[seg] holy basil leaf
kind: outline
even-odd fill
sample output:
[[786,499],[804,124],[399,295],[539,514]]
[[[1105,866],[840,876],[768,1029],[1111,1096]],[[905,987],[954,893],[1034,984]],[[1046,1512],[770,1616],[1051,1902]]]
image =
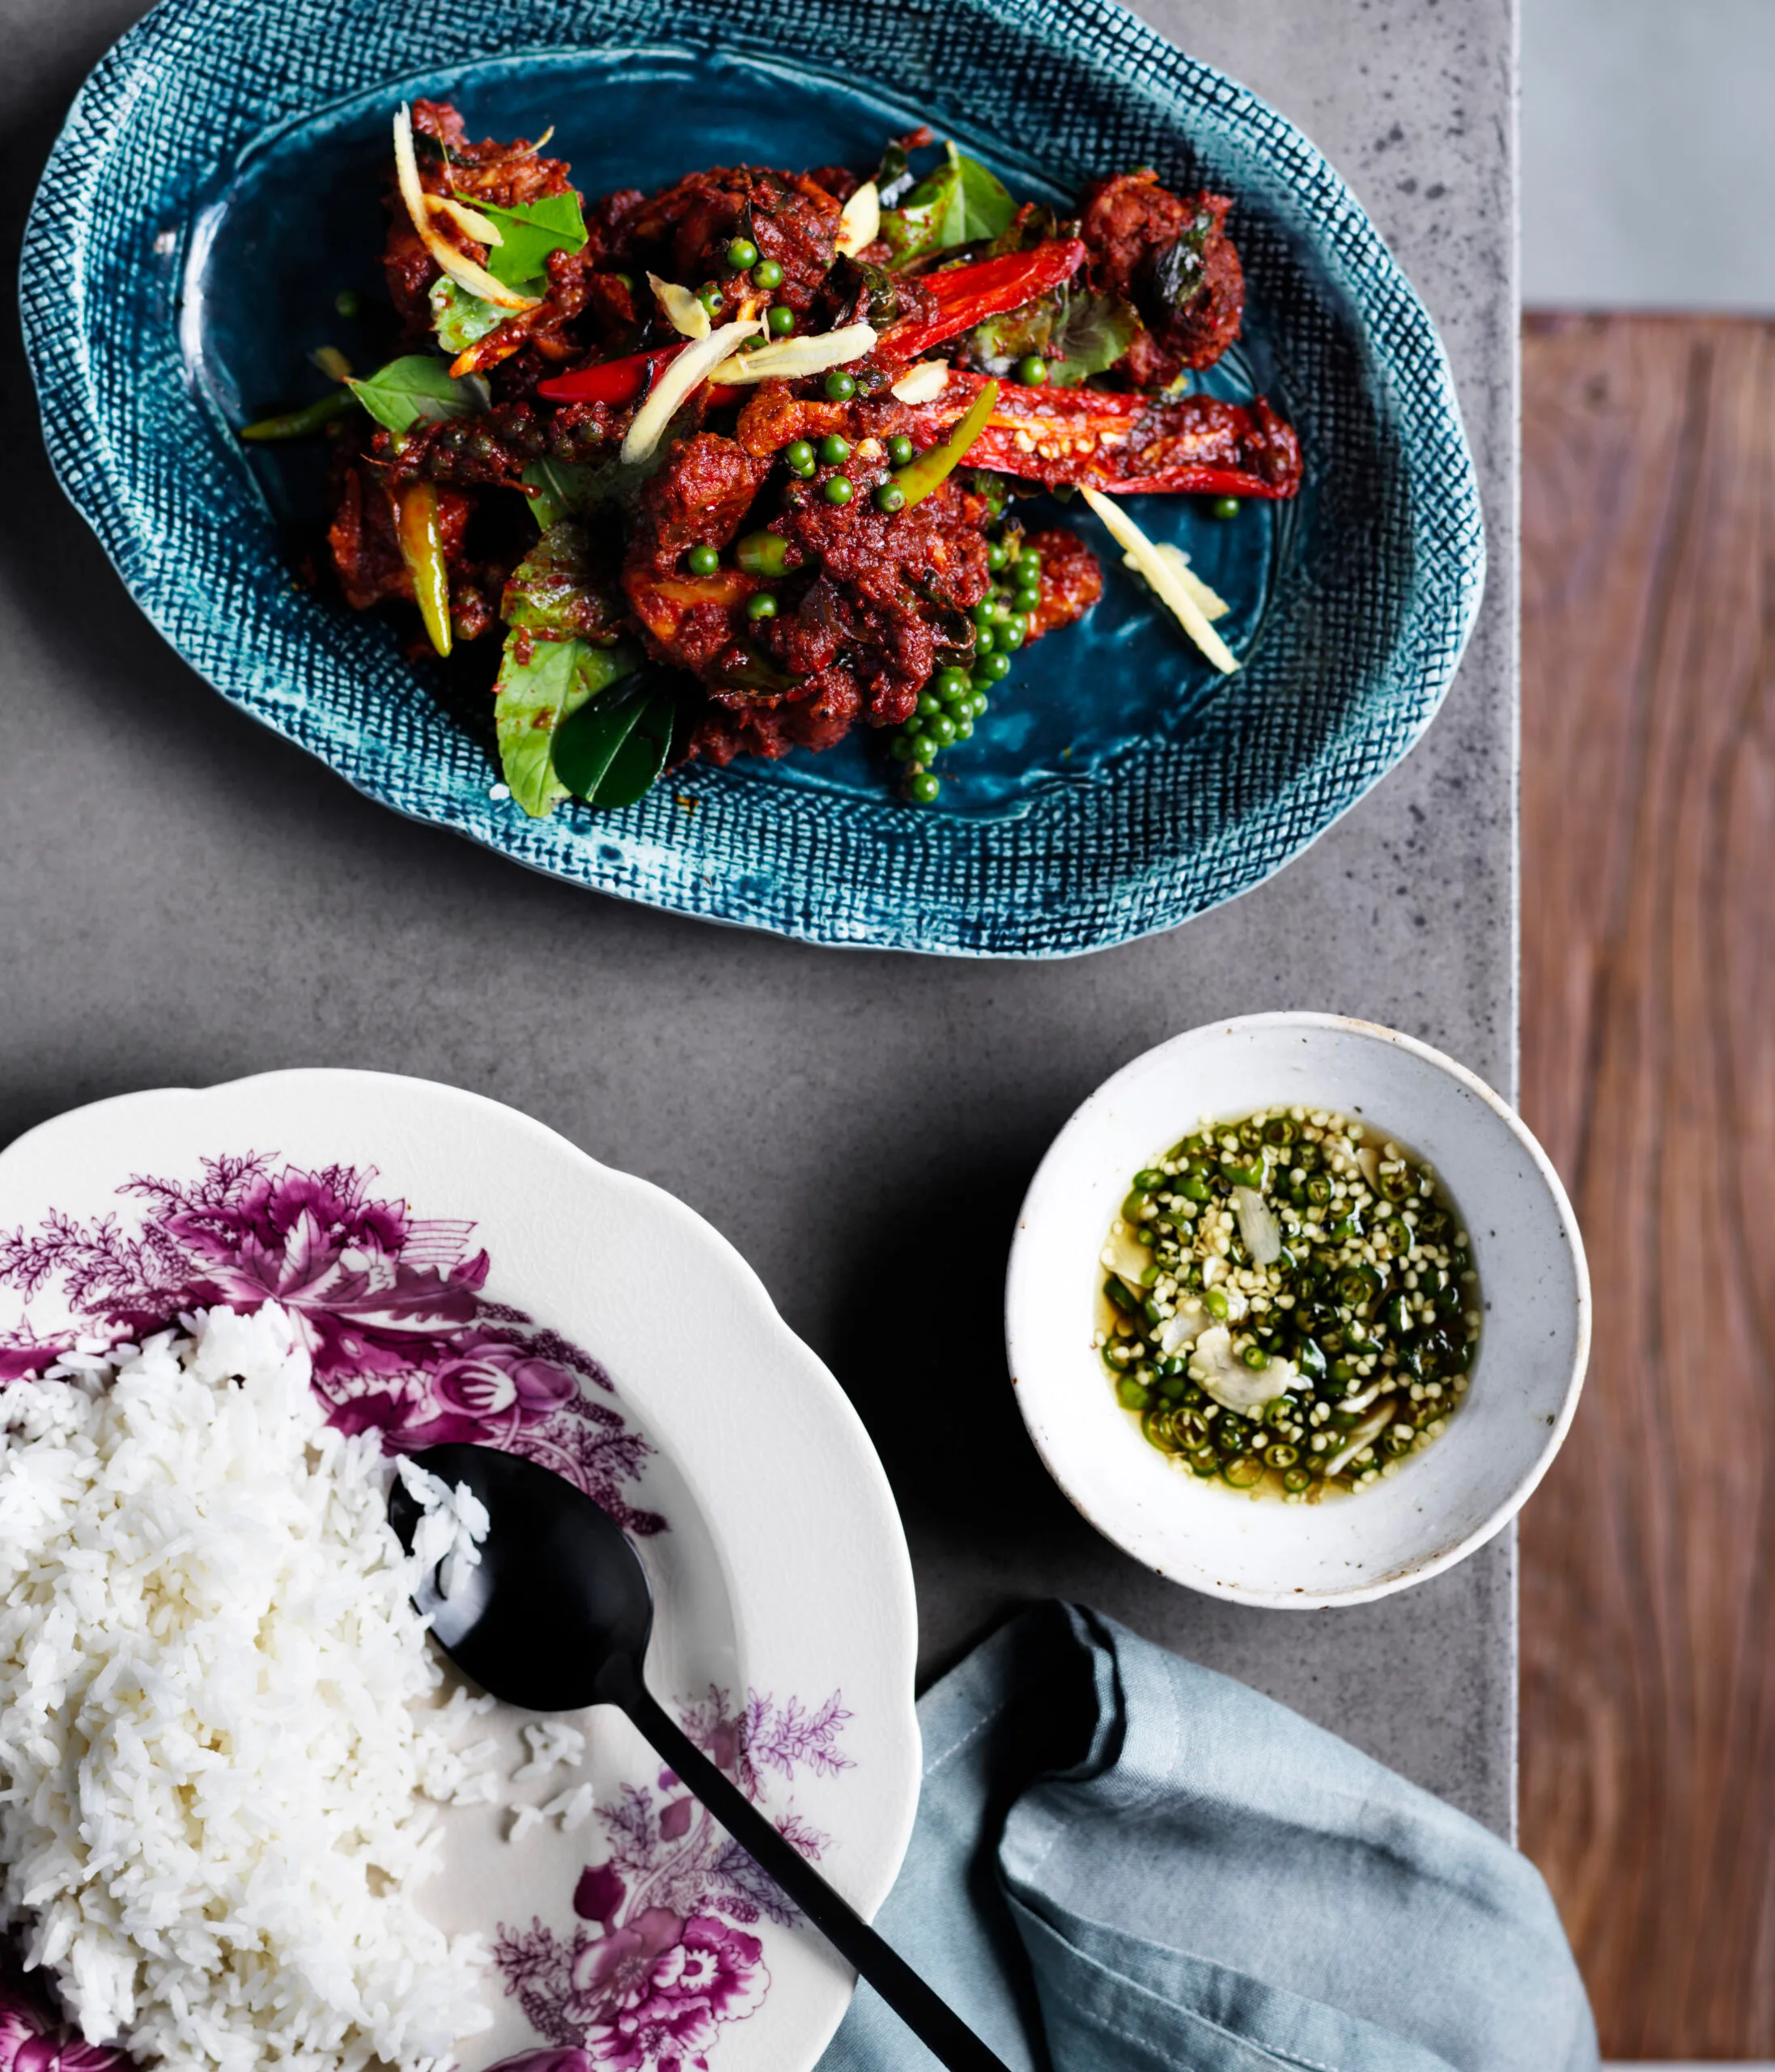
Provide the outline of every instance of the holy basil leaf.
[[418,355],[400,358],[365,380],[352,380],[347,384],[375,418],[391,431],[403,435],[420,422],[481,414],[490,406],[490,391],[479,377],[452,378],[445,363],[429,355]]
[[1077,386],[1091,376],[1107,371],[1123,357],[1141,326],[1133,307],[1116,296],[1076,291],[1064,285],[1033,301],[976,326],[968,337],[969,357],[984,371],[1002,377],[1010,373],[1020,359],[1034,353],[1047,358],[1049,382],[1059,386]]
[[614,459],[592,463],[568,462],[546,457],[528,464],[520,479],[537,492],[530,503],[539,527],[546,532],[565,516],[584,515],[602,504],[628,501],[638,492],[642,470],[625,467]]
[[1048,379],[1052,385],[1078,386],[1092,376],[1108,371],[1124,357],[1143,325],[1134,307],[1118,296],[1088,291],[1067,293],[1057,313],[1049,342],[1061,357],[1050,362]]
[[948,240],[956,244],[999,237],[1009,228],[1016,214],[1016,205],[1008,190],[982,163],[956,153],[953,143],[947,146],[959,174],[960,235]]
[[1009,227],[1017,211],[1008,191],[983,165],[959,153],[952,142],[946,146],[947,160],[916,185],[899,208],[884,211],[881,227],[891,248],[895,264],[902,265],[928,253],[1001,236]]
[[508,635],[496,689],[495,720],[503,775],[516,802],[531,817],[543,818],[571,792],[557,772],[553,754],[561,730],[591,699],[638,667],[639,651],[625,644],[599,648],[575,638],[541,639],[526,630],[515,630]]
[[539,538],[509,579],[502,601],[502,615],[507,626],[558,639],[570,635],[606,648],[617,641],[624,622],[624,606],[612,557],[601,551],[586,527],[571,518],[554,522]]
[[543,280],[549,255],[558,250],[578,251],[588,239],[578,195],[571,191],[559,194],[544,196],[509,209],[479,202],[474,206],[501,231],[503,242],[488,248],[487,270],[503,285],[517,291],[532,288]]
[[456,356],[498,327],[510,313],[464,288],[448,275],[440,275],[428,293],[434,333],[441,348]]
[[585,794],[590,804],[601,809],[619,809],[637,802],[659,778],[670,754],[677,719],[678,698],[671,680],[660,678],[613,754],[593,790]]

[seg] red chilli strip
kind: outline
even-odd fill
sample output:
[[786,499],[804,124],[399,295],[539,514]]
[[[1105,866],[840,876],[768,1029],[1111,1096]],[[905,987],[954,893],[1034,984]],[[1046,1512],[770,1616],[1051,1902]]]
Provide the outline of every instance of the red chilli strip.
[[[1292,498],[1298,490],[1302,465],[1295,432],[1260,398],[1245,406],[1201,394],[1170,397],[1092,389],[1034,387],[1001,381],[992,418],[968,452],[968,464],[1055,486],[1081,483],[1113,495],[1161,493],[1221,495],[1271,499]],[[983,384],[979,376],[953,372],[940,397],[915,410],[907,429],[920,445],[941,439],[963,414]]]
[[650,352],[634,355],[553,376],[538,384],[536,393],[548,401],[560,402],[592,401],[618,406],[635,400],[649,388],[660,370],[685,349],[682,342]]
[[907,319],[890,326],[878,340],[873,357],[883,364],[907,361],[988,318],[1017,308],[1056,287],[1078,271],[1087,250],[1081,240],[1051,240],[1031,249],[922,276],[920,284],[937,295],[938,308],[928,319]]

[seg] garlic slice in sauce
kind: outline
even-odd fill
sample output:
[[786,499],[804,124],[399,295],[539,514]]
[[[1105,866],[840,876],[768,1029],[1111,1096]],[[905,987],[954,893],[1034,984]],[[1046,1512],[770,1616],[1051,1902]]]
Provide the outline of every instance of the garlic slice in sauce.
[[1337,1473],[1343,1466],[1378,1437],[1393,1420],[1398,1406],[1395,1402],[1388,1401],[1348,1433],[1343,1446],[1327,1459],[1324,1472],[1327,1479]]
[[1274,1213],[1259,1191],[1244,1185],[1234,1188],[1234,1205],[1242,1236],[1255,1265],[1267,1266],[1272,1263],[1279,1258],[1283,1247],[1281,1226]]
[[1216,1325],[1197,1338],[1191,1363],[1191,1377],[1225,1409],[1242,1414],[1258,1409],[1276,1396],[1288,1392],[1298,1381],[1298,1372],[1291,1361],[1272,1357],[1261,1370],[1252,1370],[1233,1351],[1230,1333],[1225,1325]]
[[1159,1337],[1161,1351],[1171,1357],[1198,1339],[1214,1322],[1210,1312],[1194,1298],[1179,1306],[1174,1315],[1166,1321]]

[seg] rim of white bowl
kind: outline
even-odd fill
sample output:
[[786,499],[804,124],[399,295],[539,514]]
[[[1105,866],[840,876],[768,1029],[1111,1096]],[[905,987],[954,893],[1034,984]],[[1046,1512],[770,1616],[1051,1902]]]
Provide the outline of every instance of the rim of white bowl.
[[[1030,1182],[1019,1210],[1005,1282],[1005,1333],[1012,1384],[1030,1436],[1054,1482],[1093,1529],[1169,1581],[1230,1602],[1272,1610],[1314,1610],[1373,1602],[1442,1574],[1494,1538],[1514,1518],[1546,1474],[1570,1429],[1586,1377],[1590,1347],[1592,1304],[1587,1260],[1575,1212],[1552,1162],[1518,1114],[1484,1081],[1454,1058],[1415,1037],[1365,1019],[1312,1010],[1277,1010],[1210,1021],[1178,1033],[1130,1059],[1081,1103],[1055,1135]],[[1272,1590],[1230,1583],[1201,1571],[1178,1577],[1131,1547],[1113,1524],[1094,1514],[1070,1487],[1062,1463],[1054,1457],[1018,1384],[1017,1318],[1021,1263],[1027,1258],[1029,1234],[1059,1182],[1068,1144],[1125,1081],[1161,1054],[1211,1035],[1230,1037],[1259,1029],[1338,1031],[1396,1049],[1433,1066],[1480,1099],[1504,1125],[1527,1154],[1547,1191],[1574,1275],[1576,1318],[1570,1369],[1557,1414],[1536,1457],[1504,1500],[1459,1540],[1385,1577],[1334,1590]]]

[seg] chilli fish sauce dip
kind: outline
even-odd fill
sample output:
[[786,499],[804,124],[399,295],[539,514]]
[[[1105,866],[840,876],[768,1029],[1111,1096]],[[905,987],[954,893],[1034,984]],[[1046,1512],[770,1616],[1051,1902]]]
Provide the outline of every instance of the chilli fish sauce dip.
[[1149,1442],[1182,1471],[1249,1492],[1311,1503],[1389,1478],[1442,1434],[1467,1392],[1483,1310],[1465,1228],[1431,1169],[1372,1126],[1331,1111],[1295,1107],[1264,1109],[1235,1122],[1208,1123],[1135,1175],[1104,1246],[1095,1344],[1121,1402]]

